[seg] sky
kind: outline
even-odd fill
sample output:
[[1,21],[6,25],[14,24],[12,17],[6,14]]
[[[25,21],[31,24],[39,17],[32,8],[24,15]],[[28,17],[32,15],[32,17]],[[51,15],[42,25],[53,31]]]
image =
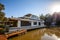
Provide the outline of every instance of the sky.
[[0,3],[4,4],[5,8],[4,13],[5,11],[6,17],[11,17],[12,16],[17,17],[21,17],[29,13],[34,14],[32,15],[37,15],[38,16],[42,14],[44,15],[48,13],[52,13],[52,9],[51,11],[52,7],[51,9],[52,4],[57,3],[59,3],[60,1],[60,0],[0,0]]

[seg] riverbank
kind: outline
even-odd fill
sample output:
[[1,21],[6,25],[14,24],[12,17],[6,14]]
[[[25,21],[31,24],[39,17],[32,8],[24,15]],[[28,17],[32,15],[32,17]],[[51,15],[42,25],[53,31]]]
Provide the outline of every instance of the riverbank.
[[7,40],[7,39],[4,35],[0,35],[0,40]]

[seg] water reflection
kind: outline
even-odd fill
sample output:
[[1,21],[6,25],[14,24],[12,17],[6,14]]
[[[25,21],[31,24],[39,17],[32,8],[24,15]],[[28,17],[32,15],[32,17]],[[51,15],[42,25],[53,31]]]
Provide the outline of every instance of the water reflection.
[[46,32],[41,38],[41,40],[60,40],[60,38],[59,38],[54,34],[48,35]]
[[[23,35],[19,35],[15,37],[9,38],[9,40],[60,40],[60,38],[57,38],[60,37],[60,27],[59,28],[54,28],[54,27],[53,28],[36,29],[36,30],[32,30]],[[57,36],[59,36],[57,37]]]

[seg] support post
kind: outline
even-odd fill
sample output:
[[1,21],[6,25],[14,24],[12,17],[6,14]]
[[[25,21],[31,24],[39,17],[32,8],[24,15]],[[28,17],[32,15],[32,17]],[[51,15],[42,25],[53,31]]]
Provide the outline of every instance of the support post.
[[33,26],[33,22],[31,20],[31,26]]
[[37,26],[39,26],[38,21],[37,22]]
[[18,20],[17,26],[21,28],[21,22],[22,21]]

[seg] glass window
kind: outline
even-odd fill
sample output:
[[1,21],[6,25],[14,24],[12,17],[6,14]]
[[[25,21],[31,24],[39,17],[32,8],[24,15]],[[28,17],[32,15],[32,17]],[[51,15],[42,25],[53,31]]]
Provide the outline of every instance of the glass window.
[[37,25],[37,22],[34,22],[34,25]]
[[40,21],[39,24],[40,25],[41,25]]

